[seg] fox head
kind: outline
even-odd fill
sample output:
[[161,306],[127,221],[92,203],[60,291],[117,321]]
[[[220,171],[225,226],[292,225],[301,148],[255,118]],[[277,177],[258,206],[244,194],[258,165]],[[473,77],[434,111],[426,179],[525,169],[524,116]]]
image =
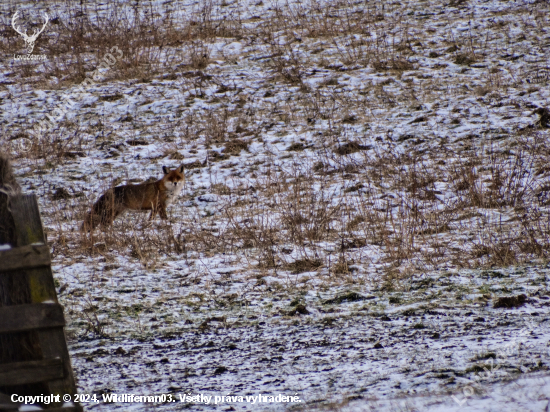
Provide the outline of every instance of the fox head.
[[181,191],[185,182],[184,169],[183,165],[173,170],[171,170],[163,165],[163,169],[164,175],[162,179],[166,188],[169,192],[171,196],[177,196]]

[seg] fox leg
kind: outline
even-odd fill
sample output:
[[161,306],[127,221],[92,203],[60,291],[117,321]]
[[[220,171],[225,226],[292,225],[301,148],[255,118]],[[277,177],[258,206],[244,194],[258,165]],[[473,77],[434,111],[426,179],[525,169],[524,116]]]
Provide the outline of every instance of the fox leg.
[[148,220],[150,221],[154,220],[155,217],[157,213],[158,213],[162,220],[163,218],[163,220],[167,219],[167,214],[165,209],[161,207],[157,208],[159,209],[153,209],[151,212]]
[[112,224],[115,218],[124,210],[124,206],[116,205],[115,196],[112,188],[102,195],[99,199],[92,207],[91,218],[93,222],[92,225],[94,227],[98,225],[101,225],[103,229],[108,226]]
[[100,220],[99,222],[104,229],[108,226],[111,226],[117,217],[124,213],[127,208],[124,203],[118,204],[114,204],[114,201],[110,201],[110,202],[106,204],[104,208],[101,212],[99,216]]
[[98,203],[94,204],[91,209],[86,215],[82,226],[82,230],[89,232],[94,230],[98,225],[105,225],[105,210],[102,210],[102,204],[98,202]]
[[168,218],[165,205],[161,204],[159,207],[158,211],[161,218],[161,219],[165,220],[168,219]]
[[158,212],[159,207],[158,200],[158,199],[154,202],[152,202],[151,207],[151,213],[149,217],[150,222],[151,221],[154,220],[155,217]]
[[149,217],[149,221],[153,221],[156,215],[159,211],[159,199],[158,194],[155,199],[151,203],[151,213]]
[[100,223],[101,225],[104,229],[112,225],[117,216],[120,215],[121,211],[116,209],[114,210],[110,210],[101,217],[101,221]]
[[85,217],[83,222],[80,228],[80,230],[84,232],[88,232],[93,231],[94,228],[95,230],[96,222],[94,222],[94,217],[92,213],[93,212],[88,212]]

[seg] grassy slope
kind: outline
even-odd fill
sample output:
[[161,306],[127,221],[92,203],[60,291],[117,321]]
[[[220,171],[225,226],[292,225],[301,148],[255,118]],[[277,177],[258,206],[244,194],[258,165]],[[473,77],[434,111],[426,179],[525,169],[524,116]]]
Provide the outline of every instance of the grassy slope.
[[[137,20],[131,7],[89,5],[82,16],[74,4],[48,6],[60,19],[37,44],[37,51],[52,56],[46,64],[3,63],[1,101],[3,111],[2,135],[16,160],[21,185],[38,193],[56,264],[61,299],[67,308],[77,371],[84,391],[252,391],[300,390],[304,400],[339,400],[361,396],[387,397],[434,391],[455,393],[476,376],[477,351],[505,352],[505,374],[492,376],[487,382],[546,367],[528,352],[506,353],[508,342],[527,339],[534,354],[545,350],[547,275],[543,268],[548,256],[548,133],[541,108],[548,106],[548,10],[545,4],[408,2],[399,3],[305,2],[278,7],[268,2],[185,6],[175,3],[143,5]],[[187,164],[187,193],[170,211],[170,223],[146,223],[144,214],[129,214],[108,231],[82,237],[77,227],[89,205],[110,185],[159,177],[162,164],[176,165]],[[28,133],[31,123],[60,105],[66,95],[77,103],[50,132],[35,138]],[[103,72],[104,79],[77,95],[74,89],[115,45],[125,56]],[[496,296],[526,292],[531,300],[523,310],[492,310],[488,302]],[[349,303],[323,303],[352,289],[375,298]],[[12,32],[1,45],[9,53],[19,53],[21,39]],[[524,338],[525,328],[543,336]],[[294,311],[302,303],[309,314]]]

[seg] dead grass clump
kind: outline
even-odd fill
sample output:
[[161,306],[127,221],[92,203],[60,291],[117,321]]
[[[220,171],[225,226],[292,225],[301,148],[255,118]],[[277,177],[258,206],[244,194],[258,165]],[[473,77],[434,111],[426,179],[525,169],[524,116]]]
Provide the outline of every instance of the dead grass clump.
[[144,139],[131,139],[126,141],[126,143],[130,146],[143,146],[148,145],[151,143]]
[[463,5],[469,1],[467,0],[451,0],[449,4],[450,7],[458,7]]
[[201,40],[195,40],[188,43],[185,49],[188,57],[189,65],[192,68],[196,70],[202,70],[206,68],[210,62],[210,55],[211,53],[210,46]]
[[389,268],[384,274],[381,279],[380,291],[387,292],[392,292],[399,289],[399,284],[402,278],[401,274],[399,270],[395,268]]
[[238,155],[240,155],[241,151],[248,151],[249,143],[249,142],[238,139],[233,139],[229,141],[228,141],[225,146],[224,151],[225,154]]
[[322,266],[322,261],[315,259],[302,259],[286,264],[285,267],[286,269],[292,271],[292,273],[297,274],[308,272],[316,270]]
[[184,169],[192,169],[204,167],[206,166],[206,164],[199,161],[200,160],[195,160],[194,162],[186,163],[183,164]]
[[334,149],[335,153],[336,153],[341,156],[352,154],[363,150],[367,150],[370,149],[370,146],[366,146],[362,145],[357,142],[352,141],[338,146]]
[[519,307],[525,304],[527,300],[527,296],[523,294],[519,295],[506,297],[500,297],[495,300],[493,304],[493,308],[508,308]]
[[[339,210],[340,202],[331,202],[333,193],[323,187],[322,181],[324,178],[317,179],[311,173],[311,169],[303,165],[294,164],[291,177],[292,181],[285,190],[280,185],[277,189],[281,191],[276,204],[281,217],[282,227],[287,230],[290,240],[296,244],[303,246],[310,242],[317,242],[328,238],[334,220]],[[321,190],[316,186],[321,182]]]
[[185,157],[184,155],[180,153],[176,150],[177,151],[173,151],[167,155],[169,159],[176,160],[181,160],[185,159]]
[[328,299],[323,302],[324,305],[336,304],[340,304],[348,302],[354,302],[359,301],[366,300],[373,297],[370,297],[366,296],[354,291],[349,291],[335,297],[331,299]]
[[343,275],[348,274],[350,271],[348,264],[348,262],[344,259],[340,259],[330,268],[332,273],[338,275],[338,274]]
[[323,172],[327,169],[327,165],[326,165],[322,162],[316,162],[313,166],[312,170],[317,173]]
[[452,230],[450,226],[446,223],[445,223],[440,226],[432,227],[427,227],[429,228],[423,230],[419,230],[418,233],[420,235],[430,235],[448,232]]
[[305,148],[304,144],[299,142],[294,142],[296,143],[293,143],[285,150],[290,151],[301,151],[305,150]]
[[446,49],[446,53],[453,53],[459,50],[459,47],[455,44],[452,45]]
[[347,224],[347,230],[350,231],[354,230],[362,223],[366,221],[365,217],[363,216],[355,216],[357,217],[353,217]]
[[289,311],[287,311],[281,310],[281,314],[287,316],[292,316],[305,315],[310,313],[307,309],[305,304],[299,303],[294,308]]
[[99,97],[98,100],[98,101],[103,102],[111,102],[119,100],[123,98],[124,97],[122,94],[116,93],[118,94],[110,95],[104,95]]
[[[204,121],[204,133],[206,137],[205,144],[209,149],[212,144],[225,144],[229,137],[229,126],[228,122],[229,118],[229,113],[226,111],[221,112],[213,111],[208,113]],[[198,88],[198,93],[202,94],[202,83],[200,82],[196,85]]]
[[213,192],[219,195],[230,195],[231,193],[231,189],[226,185],[222,183],[217,183],[219,184],[213,184],[212,187]]
[[208,161],[212,161],[214,162],[226,160],[229,158],[226,154],[222,154],[215,150],[211,150],[207,152],[208,157],[207,158]]
[[347,115],[342,119],[342,123],[347,124],[353,124],[357,123],[358,120],[356,116],[354,115]]
[[344,188],[344,193],[350,193],[358,191],[363,188],[365,187],[363,183],[358,183],[354,185],[345,189]]
[[72,197],[68,191],[66,189],[61,187],[62,188],[57,188],[55,192],[51,195],[51,199],[54,201],[70,199]]
[[508,266],[518,261],[516,254],[512,248],[511,244],[507,243],[499,242],[500,243],[487,245],[485,244],[479,244],[481,245],[474,244],[474,248],[472,254],[475,258],[485,258],[492,264],[500,266]]
[[484,96],[491,92],[491,88],[486,86],[484,86],[476,88],[474,92],[479,96]]
[[335,86],[339,85],[338,78],[336,77],[330,77],[322,82],[321,85],[324,86]]
[[476,61],[474,57],[468,54],[459,54],[454,58],[454,63],[460,65],[464,65],[468,66],[472,64]]
[[38,127],[32,131],[32,135],[28,137],[20,133],[17,139],[12,141],[12,145],[15,158],[20,157],[42,161],[43,167],[48,168],[52,168],[68,159],[85,156],[89,142],[88,137],[77,124],[66,121],[62,121],[57,123],[53,123],[51,129],[45,130]]
[[538,109],[534,110],[533,114],[538,114],[540,117],[538,122],[537,125],[542,128],[550,128],[550,110],[547,108],[536,108]]
[[414,64],[406,60],[401,58],[397,58],[397,59],[373,61],[372,64],[373,68],[378,71],[386,71],[391,70],[401,72],[414,69]]
[[292,52],[290,56],[281,56],[275,57],[270,61],[270,65],[272,69],[280,75],[282,79],[286,80],[289,84],[302,84],[302,80],[304,76],[304,72],[303,65],[300,58]]
[[[97,82],[100,78],[119,79],[137,78],[146,81],[159,74],[165,75],[168,70],[181,63],[181,48],[185,50],[188,66],[197,69],[205,69],[210,61],[211,39],[219,37],[243,38],[241,18],[232,11],[226,12],[218,1],[206,2],[190,10],[183,20],[167,6],[159,5],[163,10],[154,9],[152,3],[135,5],[127,3],[108,3],[101,11],[101,16],[94,19],[89,16],[98,15],[96,5],[69,0],[58,14],[50,15],[50,21],[56,30],[45,31],[37,40],[34,51],[56,57],[43,62],[43,70],[35,71],[36,65],[20,65],[27,69],[29,77],[40,77],[42,82],[48,82],[52,79],[62,79],[63,83],[81,83],[93,70],[93,80]],[[0,49],[11,55],[20,50],[20,37],[12,30],[7,30],[7,36],[0,43]],[[109,61],[108,65],[101,66],[106,55]]]

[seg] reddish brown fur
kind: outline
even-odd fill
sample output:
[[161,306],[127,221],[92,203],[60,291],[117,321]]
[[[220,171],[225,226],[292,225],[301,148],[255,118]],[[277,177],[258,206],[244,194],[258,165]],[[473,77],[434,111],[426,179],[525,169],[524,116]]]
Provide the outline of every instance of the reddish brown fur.
[[107,190],[97,201],[92,207],[91,211],[87,214],[82,227],[85,230],[95,229],[98,224],[105,226],[112,224],[114,220],[126,210],[151,210],[150,221],[158,213],[162,219],[167,219],[166,206],[170,204],[179,193],[185,180],[183,172],[183,166],[170,171],[163,166],[164,175],[161,179],[155,182],[120,186]]

